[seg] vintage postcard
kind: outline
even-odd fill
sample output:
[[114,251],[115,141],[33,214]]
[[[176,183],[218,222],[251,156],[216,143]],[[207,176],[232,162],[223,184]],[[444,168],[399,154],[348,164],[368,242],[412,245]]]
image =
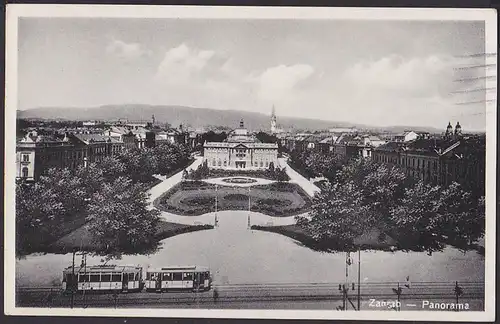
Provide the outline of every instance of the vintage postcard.
[[5,224],[5,311],[10,315],[323,319],[393,319],[465,321],[494,320],[496,187],[497,25],[495,10],[302,8],[49,5],[7,5]]

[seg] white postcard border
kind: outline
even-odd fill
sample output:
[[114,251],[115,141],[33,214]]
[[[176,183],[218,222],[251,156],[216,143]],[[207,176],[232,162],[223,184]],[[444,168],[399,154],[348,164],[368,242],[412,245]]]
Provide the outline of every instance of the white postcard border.
[[[497,32],[496,11],[492,9],[457,9],[339,8],[255,7],[153,6],[87,5],[8,4],[6,11],[6,54],[5,141],[4,223],[5,227],[4,292],[4,307],[6,315],[77,316],[117,316],[116,309],[65,309],[23,308],[15,307],[15,171],[15,125],[17,105],[17,70],[18,18],[23,17],[85,17],[128,18],[240,19],[332,19],[355,20],[451,20],[485,21],[486,53],[497,53]],[[487,233],[485,237],[485,312],[445,312],[423,311],[413,312],[369,311],[355,312],[292,310],[224,310],[176,309],[120,309],[119,315],[126,317],[168,317],[227,318],[304,319],[335,319],[400,320],[480,321],[495,320],[495,274],[496,176],[496,137],[497,105],[495,92],[495,100],[486,104],[486,129],[487,133],[486,154],[486,225]]]

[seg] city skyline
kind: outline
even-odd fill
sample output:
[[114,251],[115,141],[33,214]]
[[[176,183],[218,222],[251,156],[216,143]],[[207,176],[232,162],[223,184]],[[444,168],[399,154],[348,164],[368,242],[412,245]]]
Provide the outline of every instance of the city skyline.
[[461,102],[484,101],[485,93],[479,92],[457,95],[452,93],[477,86],[457,82],[456,66],[484,63],[484,57],[464,60],[458,57],[485,52],[484,22],[396,21],[250,20],[212,20],[64,18],[22,18],[19,25],[19,106],[21,110],[45,106],[90,107],[111,104],[179,105],[227,110],[251,111],[269,114],[274,103],[278,115],[364,124],[382,127],[392,125],[442,127],[450,121],[460,121],[463,127],[472,131],[485,131],[485,103],[456,105]]

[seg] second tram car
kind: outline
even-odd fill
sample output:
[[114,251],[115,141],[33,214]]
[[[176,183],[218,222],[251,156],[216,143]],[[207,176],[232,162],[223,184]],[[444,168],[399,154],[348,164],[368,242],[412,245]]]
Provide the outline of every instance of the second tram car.
[[172,267],[155,268],[147,269],[145,284],[146,291],[157,291],[180,290],[206,291],[211,289],[212,281],[211,275],[209,270],[207,267],[193,266],[170,266]]
[[84,292],[82,291],[95,292],[101,292],[112,291],[129,292],[140,291],[143,289],[142,272],[142,267],[136,266],[100,265],[96,266],[90,266],[74,268],[70,266],[63,271],[63,290],[67,291]]

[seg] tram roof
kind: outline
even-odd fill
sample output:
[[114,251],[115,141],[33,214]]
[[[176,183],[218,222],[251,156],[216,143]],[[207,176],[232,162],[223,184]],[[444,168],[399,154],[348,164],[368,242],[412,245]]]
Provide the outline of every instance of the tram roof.
[[[128,265],[90,265],[85,267],[79,266],[75,266],[75,273],[79,273],[86,272],[84,273],[97,272],[114,272],[137,271],[141,271],[142,267],[138,266]],[[63,271],[68,272],[72,272],[74,267],[70,266],[69,266]]]
[[205,266],[167,266],[165,267],[149,268],[148,267],[147,272],[153,272],[172,271],[183,271],[187,270],[196,271],[209,271],[209,268]]

